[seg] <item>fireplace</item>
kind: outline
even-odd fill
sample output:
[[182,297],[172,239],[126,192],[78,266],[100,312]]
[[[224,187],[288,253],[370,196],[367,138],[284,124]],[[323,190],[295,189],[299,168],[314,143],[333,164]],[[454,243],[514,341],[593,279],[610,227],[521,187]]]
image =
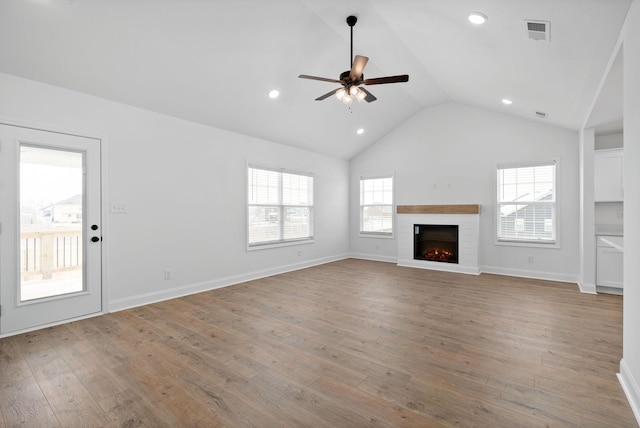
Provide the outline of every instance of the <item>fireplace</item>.
[[[478,260],[479,247],[480,205],[414,205],[408,206],[398,205],[397,210],[397,235],[398,253],[397,262],[399,266],[479,275],[480,271]],[[416,238],[415,228],[422,225],[432,225],[441,226],[454,225],[458,226],[457,262],[437,262],[415,257],[416,252],[415,248]]]
[[458,263],[458,225],[422,224],[414,224],[414,259],[445,263]]

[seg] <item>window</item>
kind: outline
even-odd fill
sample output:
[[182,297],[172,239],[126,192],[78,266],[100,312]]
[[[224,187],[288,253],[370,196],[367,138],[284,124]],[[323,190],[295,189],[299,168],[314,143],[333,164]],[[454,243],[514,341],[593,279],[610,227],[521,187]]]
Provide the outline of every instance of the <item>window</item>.
[[388,177],[374,178],[360,178],[360,233],[366,235],[392,235],[393,231],[393,176]]
[[502,165],[497,168],[497,236],[498,242],[521,242],[547,244],[556,244],[556,182],[555,177],[556,167],[555,162],[519,165]]
[[313,195],[314,179],[312,175],[297,173],[281,170],[259,168],[248,165],[248,208],[247,212],[248,228],[248,247],[256,247],[269,245],[313,240]]

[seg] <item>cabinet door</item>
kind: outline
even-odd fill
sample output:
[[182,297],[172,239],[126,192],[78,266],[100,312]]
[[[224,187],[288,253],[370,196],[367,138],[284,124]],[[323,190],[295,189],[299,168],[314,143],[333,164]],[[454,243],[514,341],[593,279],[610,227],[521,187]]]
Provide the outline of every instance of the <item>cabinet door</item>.
[[595,152],[594,161],[594,175],[595,179],[594,188],[594,200],[597,202],[608,202],[623,201],[622,171],[623,165],[623,158],[621,150],[603,150]]
[[623,253],[611,247],[597,247],[597,254],[596,285],[601,286],[619,288],[623,288]]

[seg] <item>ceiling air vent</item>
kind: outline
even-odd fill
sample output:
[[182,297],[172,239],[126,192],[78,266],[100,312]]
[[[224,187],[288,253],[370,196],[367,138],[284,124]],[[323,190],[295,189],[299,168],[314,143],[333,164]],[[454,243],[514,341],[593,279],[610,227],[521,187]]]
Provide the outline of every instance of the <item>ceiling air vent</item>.
[[539,41],[549,41],[550,22],[546,21],[541,21],[525,20],[529,39]]

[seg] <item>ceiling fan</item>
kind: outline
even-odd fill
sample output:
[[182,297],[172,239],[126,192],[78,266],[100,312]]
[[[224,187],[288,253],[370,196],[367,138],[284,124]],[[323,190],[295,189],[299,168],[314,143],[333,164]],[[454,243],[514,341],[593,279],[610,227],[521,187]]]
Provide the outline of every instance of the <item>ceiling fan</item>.
[[363,72],[369,58],[364,56],[357,55],[353,58],[353,28],[357,21],[357,17],[353,16],[347,16],[346,21],[350,28],[351,34],[351,50],[350,55],[351,69],[340,74],[339,79],[334,79],[305,75],[298,75],[299,78],[323,81],[341,84],[342,88],[331,91],[315,99],[317,101],[323,100],[334,94],[346,105],[352,104],[353,100],[372,102],[378,99],[367,90],[359,86],[362,85],[375,85],[391,83],[407,82],[409,79],[409,75],[402,75],[365,79],[364,78]]

